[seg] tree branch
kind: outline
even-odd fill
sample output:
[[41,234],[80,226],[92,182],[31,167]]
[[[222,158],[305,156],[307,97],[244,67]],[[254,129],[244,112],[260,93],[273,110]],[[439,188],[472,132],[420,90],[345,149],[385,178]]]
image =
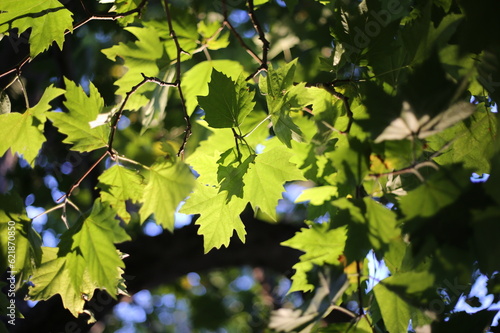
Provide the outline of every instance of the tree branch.
[[249,15],[255,30],[256,30],[263,45],[262,48],[263,53],[262,56],[261,64],[257,70],[248,77],[247,80],[252,78],[256,76],[261,70],[267,70],[267,60],[268,53],[270,46],[269,41],[266,39],[265,34],[260,23],[259,22],[255,14],[254,4],[253,0],[248,0]]
[[230,22],[228,18],[228,14],[226,0],[222,0],[222,8],[224,20],[223,24],[228,27],[231,32],[236,38],[240,44],[246,51],[247,53],[251,55],[254,60],[255,60],[262,66],[264,63],[262,59],[246,44],[241,36]]
[[184,154],[185,147],[189,138],[192,134],[190,118],[187,111],[186,104],[181,85],[181,57],[182,53],[189,54],[188,52],[184,51],[180,45],[172,23],[172,18],[169,6],[169,0],[164,0],[168,26],[169,27],[170,35],[174,41],[177,50],[176,55],[176,78],[175,82],[178,90],[180,99],[185,122],[186,126],[184,133],[184,137],[178,152],[176,156],[180,156]]

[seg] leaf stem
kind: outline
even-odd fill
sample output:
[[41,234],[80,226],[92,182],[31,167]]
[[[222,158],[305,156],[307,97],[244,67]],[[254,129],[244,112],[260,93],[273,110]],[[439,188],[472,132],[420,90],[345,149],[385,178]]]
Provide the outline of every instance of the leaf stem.
[[138,162],[134,160],[127,158],[124,156],[116,155],[116,159],[127,162],[133,164],[137,165],[145,169],[150,170],[150,168],[149,167]]
[[247,133],[246,134],[241,136],[243,138],[247,137],[253,133],[256,129],[266,121],[270,119],[271,118],[271,114],[268,115],[251,130]]

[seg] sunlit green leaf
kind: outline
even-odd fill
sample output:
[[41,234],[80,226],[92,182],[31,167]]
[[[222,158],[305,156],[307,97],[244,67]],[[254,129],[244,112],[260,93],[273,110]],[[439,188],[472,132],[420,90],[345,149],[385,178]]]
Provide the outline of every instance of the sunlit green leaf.
[[250,202],[255,210],[259,209],[269,216],[273,219],[277,219],[276,208],[279,199],[282,198],[283,186],[285,182],[295,180],[303,180],[304,178],[302,174],[295,165],[289,162],[292,155],[290,151],[283,147],[279,147],[265,151],[256,157],[254,162],[250,166],[242,181],[245,183],[244,192],[244,198]]
[[66,99],[64,103],[69,112],[54,111],[47,114],[48,117],[58,129],[59,131],[67,136],[63,142],[72,144],[71,150],[83,152],[90,151],[107,146],[110,129],[105,125],[92,128],[90,122],[95,121],[104,108],[104,102],[96,87],[91,82],[89,86],[90,94],[88,95],[84,92],[83,88],[78,86],[76,83],[65,78],[66,91],[65,95]]
[[126,222],[130,221],[130,215],[126,209],[126,201],[129,200],[133,202],[140,202],[142,198],[144,187],[142,177],[137,173],[122,166],[115,164],[110,168],[103,172],[99,178],[100,184],[98,185],[101,189],[100,196],[103,202],[108,202],[116,211],[119,216]]
[[187,197],[193,188],[194,184],[194,177],[191,171],[187,165],[179,161],[175,163],[165,160],[156,163],[149,169],[149,179],[144,191],[142,199],[143,205],[140,210],[141,220],[143,222],[152,214],[154,214],[154,218],[157,224],[171,231],[174,229],[174,214],[181,201]]
[[247,202],[234,196],[228,203],[227,191],[220,192],[214,187],[198,184],[195,189],[181,209],[180,212],[187,214],[202,214],[196,221],[196,224],[200,226],[198,234],[203,235],[205,254],[214,248],[218,249],[222,246],[228,246],[231,237],[235,231],[241,241],[245,242],[246,231],[239,215],[246,206]]
[[305,253],[300,257],[300,261],[293,266],[295,273],[292,279],[293,282],[289,292],[300,290],[306,292],[311,290],[315,287],[307,281],[306,273],[313,268],[313,265],[334,264],[339,264],[339,257],[343,252],[346,239],[346,229],[342,227],[334,229],[329,229],[329,224],[314,224],[309,228],[302,228],[301,231],[296,233],[294,237],[282,243],[282,245],[297,249]]
[[38,104],[33,107],[29,108],[22,114],[16,112],[0,114],[0,131],[4,136],[3,140],[0,140],[0,155],[3,155],[10,148],[12,152],[20,154],[33,167],[37,156],[45,140],[43,133],[43,127],[47,116],[47,112],[52,108],[48,103],[65,92],[63,90],[50,85],[45,91]]
[[56,0],[47,0],[43,1],[31,0],[22,1],[12,0],[4,0],[1,5],[0,22],[0,33],[6,32],[14,28],[18,28],[18,36],[31,28],[31,32],[29,36],[30,54],[32,58],[45,51],[55,41],[61,50],[63,46],[65,32],[73,30],[72,22],[73,24],[72,14],[62,3]]

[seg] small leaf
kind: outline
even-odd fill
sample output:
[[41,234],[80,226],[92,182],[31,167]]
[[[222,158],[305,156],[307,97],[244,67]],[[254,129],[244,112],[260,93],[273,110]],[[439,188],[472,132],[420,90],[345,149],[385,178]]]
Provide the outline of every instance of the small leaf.
[[[115,61],[119,58],[123,59],[123,66],[128,69],[121,72],[125,73],[114,83],[118,88],[115,94],[123,96],[133,88],[138,82],[142,81],[144,75],[152,77],[156,77],[160,71],[158,62],[164,54],[164,49],[157,29],[151,26],[141,27],[128,26],[124,29],[136,37],[137,40],[133,42],[120,43],[111,47],[100,51],[110,60]],[[128,110],[136,110],[148,103],[150,99],[143,95],[146,91],[150,91],[158,87],[150,84],[141,87],[129,98],[126,106]]]
[[289,161],[292,156],[292,152],[284,147],[276,147],[258,155],[255,159],[254,163],[250,165],[248,170],[242,180],[245,184],[244,191],[244,198],[250,202],[255,211],[259,208],[275,221],[277,217],[276,212],[276,207],[278,200],[282,198],[283,186],[285,182],[295,180],[305,180],[302,174],[294,164]]
[[214,69],[211,75],[211,80],[209,84],[209,92],[208,96],[198,96],[198,102],[205,112],[205,119],[210,126],[216,128],[227,128],[240,126],[246,117],[253,109],[255,102],[253,102],[254,92],[249,91],[244,77],[240,75],[237,81],[233,82],[229,77]]
[[77,86],[77,84],[65,78],[66,92],[65,96],[67,100],[63,103],[70,112],[49,112],[48,117],[59,130],[62,133],[68,136],[62,141],[73,145],[70,150],[82,152],[86,152],[107,146],[110,128],[105,126],[91,128],[90,123],[96,120],[98,116],[104,108],[104,102],[97,89],[91,82],[89,86],[90,94],[88,97],[82,87]]
[[152,214],[154,214],[155,221],[160,225],[173,232],[174,226],[174,214],[181,201],[187,197],[193,188],[195,182],[193,174],[187,165],[180,161],[173,164],[165,160],[156,163],[151,166],[149,174],[149,180],[144,190],[142,201],[144,203],[139,212],[142,223]]
[[208,83],[213,69],[215,69],[234,80],[237,80],[240,74],[245,72],[243,66],[238,62],[231,60],[213,60],[211,61],[205,61],[197,64],[184,73],[182,80],[181,86],[185,96],[188,114],[192,114],[198,104],[198,96],[205,96],[209,93]]
[[98,187],[101,188],[100,196],[103,202],[108,202],[116,211],[119,216],[126,222],[130,222],[130,215],[126,209],[126,201],[130,200],[133,202],[141,202],[144,190],[144,186],[142,178],[139,174],[128,169],[120,165],[116,164],[110,168],[103,172],[99,178],[99,183]]
[[202,185],[198,183],[194,191],[180,210],[181,213],[190,214],[201,214],[195,224],[200,226],[198,234],[203,235],[204,243],[204,252],[207,253],[213,248],[219,249],[222,246],[228,246],[231,238],[235,230],[241,242],[245,242],[246,231],[239,215],[244,209],[247,203],[242,199],[235,197],[228,201],[228,195],[226,191],[218,192],[217,188],[209,186]]
[[10,148],[13,153],[18,153],[33,167],[37,156],[45,140],[43,133],[43,126],[46,119],[46,113],[50,108],[49,102],[62,94],[64,90],[56,88],[51,85],[45,91],[38,104],[33,107],[28,109],[22,114],[14,112],[15,113],[0,114],[0,131],[4,136],[0,143],[0,157]]
[[106,289],[112,297],[115,297],[120,276],[119,272],[119,268],[124,268],[125,266],[113,243],[120,243],[131,239],[123,228],[119,226],[119,221],[115,219],[115,212],[107,204],[103,204],[98,198],[94,203],[91,213],[86,219],[76,224],[67,231],[61,237],[59,256],[66,258],[66,267],[70,271],[69,275],[74,288],[78,290],[84,281],[85,272],[87,272],[90,280],[95,288]]

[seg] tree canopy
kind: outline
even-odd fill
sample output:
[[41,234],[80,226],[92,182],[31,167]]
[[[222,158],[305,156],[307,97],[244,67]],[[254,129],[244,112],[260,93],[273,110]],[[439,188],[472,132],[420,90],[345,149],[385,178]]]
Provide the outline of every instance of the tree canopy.
[[[105,315],[117,301],[142,290],[182,290],[181,278],[192,271],[189,290],[201,285],[207,290],[190,296],[190,329],[202,332],[223,328],[239,332],[488,332],[497,312],[487,307],[500,301],[500,146],[496,105],[500,100],[500,2],[493,0],[362,0],[218,0],[214,1],[138,0],[2,0],[0,7],[0,134],[0,237],[3,331],[84,331],[92,325],[110,333],[118,324]],[[157,315],[137,331],[162,332],[170,329]],[[285,298],[276,297],[268,286],[276,287],[283,276],[292,278]],[[231,283],[246,275],[259,283],[254,289],[234,287]],[[221,296],[236,291],[240,306],[229,311]],[[477,297],[472,288],[482,278],[489,301]],[[146,231],[156,226],[166,231],[155,237]],[[50,311],[65,313],[55,323]],[[385,267],[388,273],[379,277],[375,267]],[[474,311],[464,312],[464,300]]]

